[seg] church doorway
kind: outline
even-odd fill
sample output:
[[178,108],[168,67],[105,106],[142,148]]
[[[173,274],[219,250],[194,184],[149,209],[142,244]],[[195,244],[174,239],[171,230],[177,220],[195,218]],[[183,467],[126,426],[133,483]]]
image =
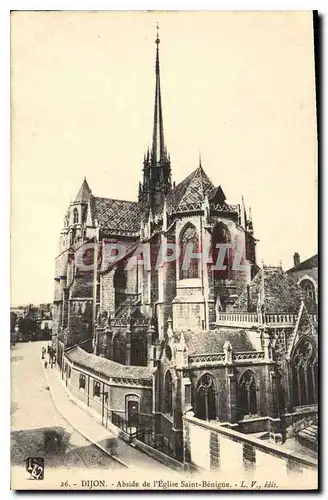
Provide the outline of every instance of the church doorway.
[[125,402],[127,426],[129,428],[129,432],[134,432],[137,430],[139,422],[139,397],[136,395],[131,394],[126,396],[126,400]]
[[128,422],[130,427],[137,427],[138,422],[139,406],[137,401],[128,401]]

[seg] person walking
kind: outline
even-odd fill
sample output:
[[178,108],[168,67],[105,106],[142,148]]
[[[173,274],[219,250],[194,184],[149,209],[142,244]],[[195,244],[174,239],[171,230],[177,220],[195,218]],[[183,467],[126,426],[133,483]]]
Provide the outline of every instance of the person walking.
[[42,352],[41,350],[42,358],[43,360],[45,357],[46,351],[45,347],[42,347]]

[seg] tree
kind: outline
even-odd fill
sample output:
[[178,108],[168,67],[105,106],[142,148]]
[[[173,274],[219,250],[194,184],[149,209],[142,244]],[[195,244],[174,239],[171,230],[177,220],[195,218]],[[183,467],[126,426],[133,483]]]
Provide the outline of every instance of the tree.
[[24,341],[33,340],[36,338],[39,328],[37,322],[28,315],[24,317],[19,319],[18,323],[19,329],[22,335],[22,340]]
[[17,314],[15,312],[11,311],[10,314],[10,331],[11,333],[15,332],[15,328],[17,323]]

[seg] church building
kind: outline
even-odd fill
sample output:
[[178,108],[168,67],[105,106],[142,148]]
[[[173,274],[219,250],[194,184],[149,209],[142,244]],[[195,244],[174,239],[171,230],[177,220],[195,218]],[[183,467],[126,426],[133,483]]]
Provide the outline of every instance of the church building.
[[[165,142],[160,77],[159,38],[157,34],[155,69],[155,99],[151,148],[145,152],[142,167],[142,179],[136,190],[136,201],[97,197],[85,179],[65,215],[56,263],[52,336],[62,380],[74,398],[107,428],[114,429],[124,438],[137,441],[149,454],[153,450],[177,463],[197,463],[193,447],[191,427],[207,422],[214,430],[222,427],[247,435],[262,433],[263,438],[281,444],[296,437],[295,421],[305,422],[302,429],[312,426],[312,438],[303,438],[303,446],[315,447],[317,404],[317,321],[315,304],[309,295],[304,296],[296,281],[280,267],[259,266],[256,260],[256,239],[250,210],[242,204],[230,204],[221,186],[209,179],[199,158],[190,174],[178,184],[174,182],[169,151]],[[221,468],[210,445],[210,468]]]

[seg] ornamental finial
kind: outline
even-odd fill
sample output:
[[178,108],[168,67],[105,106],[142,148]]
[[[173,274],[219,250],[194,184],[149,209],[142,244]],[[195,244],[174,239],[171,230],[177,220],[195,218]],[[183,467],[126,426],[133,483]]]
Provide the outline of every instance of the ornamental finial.
[[160,30],[159,26],[158,21],[156,25],[157,34],[156,38],[155,43],[158,44],[160,43],[159,34],[159,28]]

